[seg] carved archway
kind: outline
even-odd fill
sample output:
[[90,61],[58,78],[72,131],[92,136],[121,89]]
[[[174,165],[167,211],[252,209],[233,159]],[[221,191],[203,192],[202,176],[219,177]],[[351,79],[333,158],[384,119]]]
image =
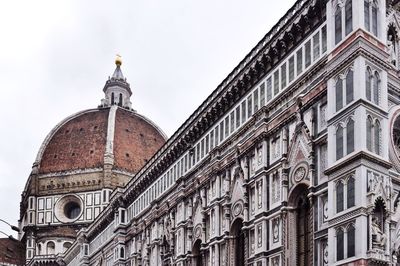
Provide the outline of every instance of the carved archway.
[[290,194],[288,203],[287,228],[287,253],[289,265],[305,266],[312,265],[313,219],[312,213],[313,213],[310,201],[307,195],[309,192],[307,184],[301,183],[294,188]]
[[230,257],[231,265],[236,266],[246,265],[245,264],[245,242],[246,240],[244,231],[242,230],[243,226],[243,221],[241,218],[237,218],[232,224],[230,232],[231,237],[230,250]]
[[203,265],[202,261],[201,246],[202,241],[199,239],[197,240],[196,240],[193,246],[192,251],[193,256],[192,261],[192,265],[195,266],[201,266]]

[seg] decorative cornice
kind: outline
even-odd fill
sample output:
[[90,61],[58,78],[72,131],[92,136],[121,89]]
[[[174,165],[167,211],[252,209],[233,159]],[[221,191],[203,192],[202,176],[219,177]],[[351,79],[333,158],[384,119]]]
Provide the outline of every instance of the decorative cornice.
[[39,179],[44,178],[55,177],[59,177],[73,175],[84,174],[88,174],[92,173],[101,172],[103,171],[103,168],[89,168],[85,169],[78,169],[66,171],[55,172],[43,174],[39,174],[37,175]]
[[[149,162],[130,182],[128,186],[144,176],[153,175],[152,168],[156,165],[166,166],[169,164],[161,162],[166,160],[166,156],[175,148],[174,159],[182,154],[186,150],[176,149],[175,143],[180,138],[192,143],[205,132],[206,128],[211,124],[217,120],[214,114],[208,117],[212,120],[206,119],[208,113],[215,114],[215,110],[226,109],[230,108],[240,96],[238,98],[238,92],[241,96],[248,91],[260,78],[266,74],[265,66],[265,62],[268,61],[264,56],[268,56],[277,60],[270,60],[276,63],[283,57],[283,53],[274,52],[272,46],[277,44],[279,39],[283,39],[287,38],[291,41],[290,36],[285,33],[296,29],[291,25],[296,23],[303,24],[307,22],[304,18],[309,15],[312,19],[307,21],[312,24],[307,33],[313,28],[317,27],[324,19],[323,15],[317,17],[316,10],[320,10],[323,6],[323,1],[298,1],[279,22],[259,43],[239,65],[201,105],[177,131],[159,151],[151,158]],[[309,9],[312,4],[319,5],[319,8]],[[298,38],[297,42],[302,41],[302,38]],[[300,33],[305,33],[304,28]],[[272,69],[272,65],[268,70]],[[260,71],[264,69],[264,73]],[[289,53],[289,50],[284,51]],[[219,102],[223,103],[221,106]],[[158,168],[163,169],[163,167]]]
[[348,165],[360,160],[365,159],[369,161],[371,161],[389,170],[392,166],[392,164],[388,161],[370,152],[369,152],[362,150],[353,154],[348,157],[347,156],[343,158],[338,161],[332,166],[325,170],[324,173],[326,175],[331,175],[334,173],[343,169]]
[[367,215],[367,209],[363,207],[361,207],[351,211],[345,212],[339,216],[333,218],[329,220],[328,221],[329,226],[340,226],[344,223],[348,223],[353,217],[353,219],[360,215]]

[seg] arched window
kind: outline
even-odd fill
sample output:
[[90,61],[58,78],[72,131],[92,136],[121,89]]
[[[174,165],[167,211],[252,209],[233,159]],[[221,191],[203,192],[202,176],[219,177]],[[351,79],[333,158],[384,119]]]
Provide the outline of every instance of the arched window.
[[49,241],[46,246],[46,254],[51,255],[51,254],[55,254],[55,243],[51,241]]
[[371,117],[368,117],[366,122],[366,126],[367,144],[367,149],[370,151],[372,151],[372,134],[373,126],[373,122]]
[[338,160],[343,157],[343,129],[341,125],[338,126],[336,133],[336,160]]
[[335,44],[338,44],[342,39],[345,36],[352,32],[353,28],[352,17],[352,0],[347,0],[343,9],[341,5],[337,5],[336,8],[334,19],[335,29]]
[[121,247],[120,250],[120,258],[123,259],[125,258],[125,252],[124,247]]
[[339,5],[336,7],[335,18],[335,44],[337,44],[341,41],[342,37],[342,11]]
[[122,93],[120,93],[119,96],[119,100],[118,105],[121,106],[122,106],[123,102],[122,97]]
[[368,0],[364,0],[364,25],[367,31],[370,31],[370,1]]
[[69,242],[65,242],[63,245],[63,251],[64,253],[70,248],[72,244]]
[[343,106],[343,80],[339,77],[336,83],[336,111],[339,111]]
[[370,0],[364,0],[364,25],[366,30],[371,32],[376,36],[378,36],[378,3],[375,1],[371,2]]
[[338,182],[336,186],[336,212],[338,213],[342,211],[343,211],[344,207],[344,186],[342,182]]
[[379,84],[380,80],[379,75],[376,71],[375,74],[373,76],[373,102],[378,105],[379,105]]
[[347,104],[353,101],[354,97],[353,94],[354,96],[353,75],[354,77],[353,70],[350,69],[348,73],[347,72],[346,81],[346,104]]
[[380,122],[378,120],[375,122],[374,129],[374,147],[375,153],[379,155],[380,153],[380,139],[381,132]]
[[347,258],[355,256],[355,228],[353,224],[351,224],[347,229]]
[[343,229],[339,228],[336,232],[336,257],[337,261],[344,259],[344,233]]
[[371,98],[372,92],[371,94],[372,88],[371,90],[372,82],[372,75],[371,71],[369,67],[368,66],[365,73],[366,85],[366,96],[367,100],[371,101],[372,96]]
[[42,244],[38,243],[40,244],[37,245],[38,255],[42,255]]
[[353,176],[349,177],[347,184],[347,208],[353,207],[355,204],[355,181]]
[[346,130],[346,134],[347,152],[346,150],[347,154],[348,154],[354,151],[354,121],[351,119],[350,119],[347,124]]
[[[213,234],[215,231],[215,212],[213,208],[211,211],[211,230]],[[256,195],[253,195],[253,199],[255,196]]]
[[346,35],[350,33],[352,30],[352,0],[347,0],[345,6],[345,33]]
[[376,1],[375,0],[372,4],[372,22],[372,33],[376,36],[378,36],[378,9]]
[[111,93],[111,105],[115,104],[114,103],[114,93]]

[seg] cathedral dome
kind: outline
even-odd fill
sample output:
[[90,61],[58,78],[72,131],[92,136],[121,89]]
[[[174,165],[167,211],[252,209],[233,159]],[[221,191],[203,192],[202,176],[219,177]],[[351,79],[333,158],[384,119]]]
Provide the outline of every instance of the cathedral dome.
[[36,174],[42,174],[69,172],[81,169],[101,169],[106,164],[115,169],[130,173],[136,173],[166,141],[166,135],[154,123],[131,108],[131,101],[132,91],[121,70],[122,59],[118,56],[115,62],[116,68],[112,76],[108,78],[103,89],[105,96],[98,108],[82,111],[66,118],[53,129],[47,136],[40,149],[34,164]]
[[[167,138],[160,128],[147,118],[132,109],[131,102],[132,90],[121,70],[122,59],[117,58],[115,72],[108,79],[103,87],[104,97],[97,108],[82,111],[65,118],[50,131],[40,148],[22,194],[20,208],[21,240],[27,243],[34,243],[27,245],[27,259],[32,259],[34,254],[47,256],[46,261],[58,259],[54,255],[64,253],[75,239],[78,231],[91,223],[109,203],[114,189],[125,186],[129,181],[165,143]],[[38,257],[38,262],[43,258]]]
[[114,105],[110,107],[101,107],[97,109],[86,110],[73,115],[65,119],[52,130],[47,137],[41,147],[35,163],[39,174],[68,171],[79,169],[100,168],[104,165],[106,158],[110,158],[114,161],[113,168],[133,173],[136,173],[165,142],[166,138],[165,134],[150,120],[134,111]]

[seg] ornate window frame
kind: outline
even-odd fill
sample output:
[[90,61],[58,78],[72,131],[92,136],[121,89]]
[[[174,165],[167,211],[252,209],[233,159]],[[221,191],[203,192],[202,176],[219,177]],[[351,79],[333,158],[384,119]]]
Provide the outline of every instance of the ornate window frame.
[[334,8],[333,10],[334,24],[335,31],[334,32],[335,38],[334,36],[335,45],[339,44],[343,39],[353,31],[353,0],[339,0],[333,2]]
[[[338,179],[335,183],[334,195],[335,213],[338,214],[348,209],[352,208],[357,205],[356,204],[356,196],[355,198],[356,192],[355,175],[354,173],[350,173],[345,176],[345,177]],[[342,204],[343,206],[341,210],[339,209],[338,211],[338,204],[337,206],[338,200],[338,187],[341,183],[343,186]],[[350,179],[354,181],[354,185],[352,195],[352,199],[349,200],[348,195],[349,197],[349,183]],[[348,205],[350,200],[352,201],[352,205]]]
[[[353,249],[354,254],[351,254],[349,248],[350,245],[348,236],[349,232],[349,231],[354,229],[354,233],[355,235],[356,231],[355,221],[353,221],[349,223],[348,224],[339,226],[335,228],[335,261],[338,261],[346,259],[355,256],[355,250],[356,252],[355,244],[356,244],[354,241],[354,251]],[[338,237],[340,233],[343,233],[343,246],[339,247],[343,249],[343,257],[338,257],[338,247],[339,249]],[[354,240],[355,241],[355,237]]]

